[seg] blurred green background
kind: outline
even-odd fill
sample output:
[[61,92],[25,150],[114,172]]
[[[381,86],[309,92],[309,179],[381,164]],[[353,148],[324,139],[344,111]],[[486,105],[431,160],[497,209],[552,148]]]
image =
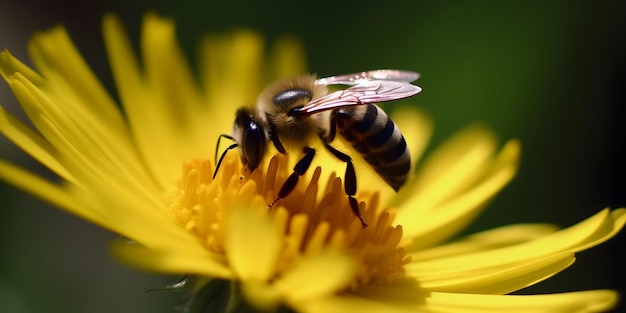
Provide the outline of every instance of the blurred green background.
[[[232,1],[221,2],[199,1],[89,1],[3,0],[0,4],[0,48],[6,48],[24,60],[27,39],[33,32],[63,23],[90,64],[108,86],[112,86],[100,34],[100,18],[106,12],[118,12],[133,38],[137,38],[143,13],[152,10],[175,19],[181,43],[192,57],[197,39],[204,33],[249,28],[262,33],[269,42],[281,35],[293,34],[303,41],[311,71],[323,76],[381,68],[397,68],[417,71],[423,74],[418,83],[425,91],[410,101],[430,114],[435,123],[434,145],[468,124],[481,122],[493,128],[503,140],[519,137],[523,144],[523,158],[520,173],[467,232],[518,222],[549,222],[568,227],[605,207],[626,206],[624,104],[626,93],[625,1],[533,1],[521,2],[479,1],[362,1],[357,4],[344,2]],[[172,312],[180,294],[142,294],[146,290],[174,282],[177,278],[138,272],[118,263],[109,256],[106,245],[117,236],[52,208],[0,182],[2,217],[0,221],[0,312]],[[610,242],[579,254],[575,265],[550,280],[520,292],[527,293],[582,290],[596,288],[619,288],[624,293],[625,238],[623,234]],[[0,137],[0,156],[33,169],[41,168]],[[13,112],[19,112],[6,84],[0,86],[0,103]]]

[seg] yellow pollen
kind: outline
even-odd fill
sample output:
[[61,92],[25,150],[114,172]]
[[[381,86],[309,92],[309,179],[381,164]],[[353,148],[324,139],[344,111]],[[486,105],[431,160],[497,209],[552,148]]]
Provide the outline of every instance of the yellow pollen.
[[214,168],[210,161],[197,159],[184,164],[178,188],[167,197],[171,214],[178,225],[198,237],[211,252],[224,253],[225,220],[229,214],[231,208],[251,205],[266,208],[283,234],[283,247],[274,277],[279,277],[282,272],[292,267],[300,260],[325,248],[337,249],[351,254],[360,265],[357,275],[350,288],[355,289],[364,284],[386,285],[404,276],[403,266],[410,261],[403,248],[399,247],[402,236],[402,226],[393,226],[393,210],[378,210],[379,202],[378,193],[372,190],[361,190],[357,196],[361,214],[370,227],[363,229],[358,219],[351,210],[340,179],[333,173],[323,176],[320,166],[301,178],[293,192],[270,209],[267,205],[274,200],[282,184],[291,171],[286,158],[279,155],[274,157],[252,173],[246,173],[237,155],[233,151],[224,160],[214,181],[212,177]]

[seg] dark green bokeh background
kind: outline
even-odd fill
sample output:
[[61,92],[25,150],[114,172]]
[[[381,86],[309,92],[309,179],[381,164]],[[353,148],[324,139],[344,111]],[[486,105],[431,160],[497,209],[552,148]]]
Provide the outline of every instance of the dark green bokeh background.
[[[230,1],[221,3],[182,1],[136,1],[132,4],[117,0],[105,4],[95,1],[4,0],[0,4],[0,48],[7,48],[24,60],[26,40],[33,31],[64,23],[94,69],[110,87],[111,83],[100,35],[100,18],[104,12],[118,12],[134,38],[138,36],[141,17],[148,9],[176,19],[181,43],[192,56],[196,40],[205,32],[225,31],[244,27],[260,31],[269,41],[283,34],[297,35],[304,43],[310,70],[323,76],[380,68],[398,68],[414,70],[422,74],[419,84],[425,90],[411,101],[428,112],[435,122],[434,144],[440,142],[457,130],[473,122],[481,122],[492,127],[503,139],[520,138],[524,148],[520,174],[500,195],[468,232],[511,223],[526,222],[550,222],[567,227],[608,206],[626,206],[624,148],[626,138],[623,126],[626,72],[625,52],[624,1],[489,2],[439,1],[362,1],[358,4],[310,2],[268,1],[263,4],[250,1]],[[162,294],[141,295],[145,290],[173,282],[176,278],[138,272],[118,263],[108,255],[107,244],[116,236],[44,204],[2,183],[0,187],[2,214],[0,221],[0,312],[170,312],[180,295]],[[522,292],[526,293],[581,290],[596,288],[619,288],[624,292],[624,234],[617,239],[579,255],[576,265],[552,279]],[[40,168],[2,138],[0,142],[0,156],[31,168]],[[4,83],[0,88],[0,103],[16,113],[15,103]]]

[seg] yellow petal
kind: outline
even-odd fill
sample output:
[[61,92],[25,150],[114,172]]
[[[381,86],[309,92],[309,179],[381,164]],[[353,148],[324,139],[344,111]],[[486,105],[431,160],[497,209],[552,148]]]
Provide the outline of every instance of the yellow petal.
[[400,279],[392,285],[386,286],[367,285],[360,288],[354,293],[348,293],[296,303],[294,306],[298,311],[316,313],[347,312],[377,313],[378,312],[392,313],[417,312],[432,312],[428,308],[423,306],[424,302],[424,297],[427,293],[419,286],[415,280],[409,279]]
[[24,108],[28,112],[33,122],[50,143],[59,151],[59,160],[74,177],[78,181],[87,186],[86,181],[105,182],[109,184],[121,184],[130,185],[141,190],[143,194],[155,194],[155,187],[141,166],[129,168],[132,164],[116,162],[115,152],[109,147],[104,151],[100,149],[106,145],[92,140],[67,117],[61,109],[51,102],[49,98],[18,73],[12,78],[11,87]]
[[[95,76],[88,67],[72,43],[64,29],[59,27],[34,36],[29,47],[33,61],[42,73],[43,80],[36,76],[34,80],[28,80],[33,75],[18,73],[14,75],[27,86],[32,94],[39,93],[38,100],[40,104],[39,113],[45,114],[47,118],[56,123],[65,135],[69,136],[66,131],[80,132],[82,137],[98,152],[139,178],[147,178],[142,171],[142,165],[137,158],[129,136],[127,126],[117,106]],[[34,112],[25,109],[31,119],[36,120],[33,116]]]
[[209,277],[214,277],[228,279],[233,278],[233,274],[229,268],[223,262],[221,256],[213,254],[205,250],[199,250],[197,254],[188,254],[177,251],[157,250],[149,249],[138,244],[129,243],[121,240],[113,243],[111,247],[113,254],[119,259],[125,263],[145,270],[168,273],[183,274],[192,273]]
[[[400,107],[394,110],[391,116],[394,121],[398,126],[406,140],[411,156],[412,169],[414,170],[415,166],[421,159],[424,151],[431,137],[433,126],[432,121],[424,113],[409,107]],[[393,204],[390,206],[397,207],[408,201],[406,200],[415,194],[416,187],[416,180],[409,177],[407,184],[401,188],[397,194],[392,198]],[[386,203],[383,199],[383,204]]]
[[552,276],[573,264],[575,259],[573,253],[564,252],[540,259],[522,263],[515,266],[500,268],[483,267],[459,272],[453,271],[431,275],[424,273],[413,272],[409,266],[406,267],[407,275],[419,278],[420,283],[422,287],[430,291],[464,293],[489,294],[507,294],[531,286]]
[[540,312],[561,312],[565,313],[582,312],[599,312],[608,310],[613,307],[617,302],[618,296],[616,292],[607,290],[588,291],[541,295],[482,295],[432,292],[426,299],[426,306],[436,312],[527,312],[531,313]]
[[0,160],[0,179],[16,187],[34,195],[41,199],[69,212],[92,222],[96,224],[100,224],[100,217],[80,205],[78,201],[65,189],[7,162]]
[[543,224],[518,224],[505,226],[473,234],[461,239],[448,244],[440,245],[427,249],[416,251],[410,254],[411,258],[414,262],[429,260],[468,253],[472,253],[482,251],[509,246],[540,238],[546,235],[557,231],[557,227],[553,225]]
[[145,68],[145,78],[151,89],[155,94],[156,101],[164,103],[160,106],[163,111],[159,112],[166,115],[160,117],[171,126],[171,130],[175,131],[182,127],[186,127],[188,122],[195,116],[199,101],[198,89],[193,74],[176,39],[174,23],[171,19],[161,18],[155,14],[147,14],[144,19],[141,41],[142,60]]
[[[396,222],[403,226],[405,238],[413,240],[410,249],[416,250],[431,246],[448,238],[462,229],[476,217],[492,197],[512,179],[517,169],[520,147],[518,141],[509,141],[494,160],[489,161],[490,167],[482,169],[484,177],[477,184],[442,203],[432,206],[432,202],[419,196],[414,197],[403,204],[396,217]],[[440,188],[447,189],[443,184]],[[417,191],[419,195],[423,191]],[[439,193],[433,190],[434,193]]]
[[128,105],[134,103],[141,103],[141,94],[140,90],[144,88],[138,63],[124,29],[116,15],[109,14],[104,16],[103,21],[103,35],[106,49],[117,91],[123,103]]
[[107,143],[117,139],[124,140],[112,134],[94,132],[90,125],[83,122],[76,124],[77,118],[69,115],[67,110],[60,104],[53,101],[40,89],[29,81],[19,72],[9,78],[10,86],[16,96],[29,116],[31,121],[50,144],[58,150],[57,158],[76,181],[80,181],[81,175],[88,176],[96,176],[107,181],[121,175],[147,190],[155,188],[153,181],[133,153],[133,149],[126,149],[117,145],[111,145]]
[[46,140],[8,113],[4,108],[0,107],[0,132],[24,151],[30,155],[46,167],[58,175],[67,180],[76,183],[74,178],[67,170],[64,166],[60,164],[56,158],[58,151],[52,146]]
[[16,58],[8,51],[0,51],[0,75],[6,80],[11,76],[18,72],[23,74],[30,81],[37,85],[43,85],[43,78],[37,73],[32,69]]
[[626,223],[626,208],[621,208],[611,211],[607,209],[603,210],[610,215],[606,217],[604,226],[602,224],[602,231],[597,232],[590,236],[583,242],[578,243],[571,249],[576,252],[585,250],[600,244],[616,235],[619,231],[620,232]]
[[246,298],[254,307],[266,311],[277,307],[280,302],[287,303],[289,307],[300,308],[307,307],[306,303],[316,303],[345,288],[353,280],[356,273],[356,263],[344,254],[328,249],[306,257],[293,268],[287,270],[284,275],[272,283],[260,283],[256,281],[243,281],[242,290]]
[[[196,79],[176,39],[176,34],[173,20],[161,18],[155,14],[147,14],[145,18],[141,40],[142,61],[144,61],[146,92],[152,95],[150,102],[142,101],[137,104],[149,111],[154,107],[158,107],[157,117],[146,134],[145,140],[150,142],[154,146],[152,152],[159,152],[169,157],[172,164],[179,164],[187,160],[200,156],[213,155],[214,143],[206,141],[217,139],[215,120],[220,120],[216,115],[212,115],[199,88],[200,83]],[[157,131],[160,135],[164,132],[171,132],[166,137],[171,136],[172,140],[169,146],[163,147],[164,143],[160,140],[155,140],[150,130]],[[178,168],[168,166],[164,170],[164,175],[178,175]],[[134,116],[138,118],[130,121],[139,128],[146,116]],[[240,105],[222,101],[219,106],[236,107]],[[160,168],[164,164],[155,164]],[[131,102],[127,105],[136,105]]]
[[542,253],[556,251],[567,251],[578,252],[589,248],[599,244],[611,238],[621,230],[626,222],[626,209],[621,209],[612,210],[605,209],[584,221],[555,233],[521,245],[521,247],[510,247],[522,253],[530,253],[535,255]]
[[[58,206],[92,222],[136,240],[141,240],[145,245],[176,247],[180,249],[197,249],[199,244],[188,234],[174,224],[159,198],[143,189],[144,186],[127,182],[133,179],[125,176],[116,177],[104,174],[94,165],[86,161],[85,162],[67,163],[71,172],[81,174],[77,179],[81,182],[80,186],[66,184],[62,188],[54,185],[42,179],[8,164],[3,163],[6,168],[2,171],[3,179]],[[176,242],[183,239],[187,241]]]
[[[72,42],[64,28],[56,27],[44,33],[34,35],[29,45],[29,51],[33,62],[46,80],[46,85],[50,85],[50,91],[56,90],[64,98],[63,92],[71,94],[77,101],[70,107],[65,107],[70,111],[86,113],[91,112],[100,120],[105,121],[104,125],[111,127],[111,131],[121,130],[125,129],[125,123],[116,105],[106,90],[88,66]],[[27,77],[33,76],[26,73]]]
[[421,205],[430,208],[467,188],[482,177],[481,173],[489,163],[496,148],[496,143],[493,134],[484,128],[476,126],[464,130],[444,143],[431,153],[419,169],[415,178],[416,197]]
[[273,44],[268,69],[272,74],[266,78],[273,80],[302,75],[307,72],[306,59],[302,43],[296,38],[289,36],[284,36],[280,38]]
[[351,296],[353,295],[344,295],[346,296],[334,297],[330,297],[308,302],[297,304],[298,312],[309,313],[342,313],[349,312],[372,313],[377,313],[381,312],[390,313],[413,313],[418,312],[422,313],[435,312],[425,308],[419,311],[414,308],[409,308],[401,306],[394,306],[393,303],[388,303],[373,301],[366,298]]
[[[274,226],[272,221],[266,212],[255,212],[251,209],[242,207],[235,209],[226,228],[227,232],[224,245],[230,266],[240,279],[246,281],[267,281],[274,272],[281,247],[281,237]],[[265,209],[262,205],[260,209]]]
[[95,213],[98,217],[98,224],[125,237],[141,243],[152,249],[167,251],[177,251],[183,253],[196,253],[205,249],[201,242],[192,234],[177,225],[164,204],[156,196],[146,193],[137,186],[124,184],[123,181],[103,181],[95,177],[88,179],[84,177],[80,180],[85,184],[85,188],[74,187],[69,191],[73,197],[84,209]]
[[428,143],[431,137],[433,126],[431,119],[422,112],[418,110],[404,106],[396,109],[392,112],[391,116],[393,120],[398,126],[406,140],[411,156],[411,161],[413,165],[419,162]]
[[21,73],[17,73],[8,78],[8,82],[15,96],[30,119],[30,120],[40,133],[59,151],[61,155],[65,154],[61,146],[58,142],[60,136],[64,136],[64,133],[78,132],[73,126],[74,126],[64,113],[57,108],[44,93],[30,82]]
[[[181,122],[190,114],[187,106],[198,104],[189,98],[195,94],[191,92],[185,96],[178,94],[182,98],[174,99],[177,90],[188,91],[193,87],[193,83],[182,86],[185,82],[191,81],[191,77],[183,77],[188,73],[183,69],[173,68],[169,65],[179,65],[184,61],[176,58],[183,58],[175,50],[172,35],[174,30],[171,21],[161,20],[151,14],[145,17],[142,34],[142,51],[146,49],[155,49],[144,56],[146,77],[139,71],[131,46],[120,22],[116,17],[109,15],[104,20],[104,37],[114,76],[133,136],[146,163],[161,186],[168,185],[178,172],[180,164],[184,161],[183,155],[190,145],[186,141],[185,132],[180,128],[185,128],[189,121]],[[169,74],[166,70],[173,70]],[[166,60],[169,56],[173,59]]]
[[434,259],[429,261],[414,262],[406,266],[414,273],[423,273],[427,275],[434,275],[454,272],[471,274],[473,270],[482,268],[515,266],[564,252],[576,252],[588,247],[592,244],[598,244],[614,236],[623,226],[626,221],[626,209],[619,209],[614,211],[604,210],[578,224],[568,228],[542,237],[535,240],[522,243],[517,245],[482,251]]
[[346,287],[355,277],[357,270],[357,264],[353,259],[342,253],[330,250],[325,250],[313,255],[307,255],[297,266],[285,273],[283,277],[276,281],[276,287],[287,298],[286,301],[290,303],[297,303],[304,300],[313,299],[332,294]]
[[212,104],[208,109],[208,117],[219,117],[212,120],[212,126],[206,134],[207,138],[215,138],[222,133],[230,133],[235,116],[235,112],[238,107],[248,105],[255,105],[257,97],[263,87],[264,82],[259,81],[259,77],[263,77],[263,67],[261,66],[263,59],[264,42],[258,34],[248,31],[236,31],[231,36],[219,37],[205,37],[201,43],[200,52],[199,71],[204,90],[209,91],[205,95],[205,102]]

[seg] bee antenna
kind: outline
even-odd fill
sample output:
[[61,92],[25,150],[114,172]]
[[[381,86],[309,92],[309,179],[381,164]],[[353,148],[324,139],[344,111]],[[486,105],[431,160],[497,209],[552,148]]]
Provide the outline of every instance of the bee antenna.
[[231,136],[227,134],[220,134],[218,138],[215,150],[215,154],[214,161],[217,161],[217,156],[220,144],[221,139],[224,138],[235,141],[233,140],[236,140]]
[[213,179],[215,179],[215,178],[223,160],[229,150],[236,148],[238,145],[239,144],[236,143],[232,144],[225,149],[221,155],[218,161],[217,160],[216,168],[213,175]]

